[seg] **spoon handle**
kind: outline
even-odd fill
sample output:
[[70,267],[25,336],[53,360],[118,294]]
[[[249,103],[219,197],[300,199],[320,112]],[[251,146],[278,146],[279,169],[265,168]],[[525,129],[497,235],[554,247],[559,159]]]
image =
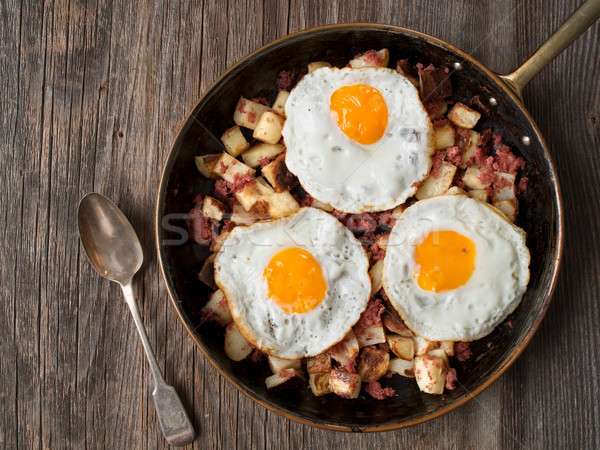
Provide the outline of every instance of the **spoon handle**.
[[174,388],[166,383],[158,366],[147,336],[138,308],[135,294],[132,287],[131,279],[121,284],[126,301],[131,311],[145,351],[155,383],[155,387],[153,393],[154,400],[160,425],[164,435],[169,444],[179,446],[188,444],[192,442],[194,438],[194,429],[177,393]]

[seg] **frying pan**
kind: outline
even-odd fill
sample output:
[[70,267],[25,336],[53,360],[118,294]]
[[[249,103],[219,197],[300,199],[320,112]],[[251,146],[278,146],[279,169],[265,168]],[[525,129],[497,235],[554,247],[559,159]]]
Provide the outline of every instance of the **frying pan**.
[[[552,161],[540,131],[522,104],[521,93],[526,83],[600,16],[600,0],[588,0],[517,71],[505,76],[498,76],[464,52],[431,36],[399,27],[369,24],[344,24],[320,27],[296,33],[277,40],[251,54],[232,67],[207,90],[184,121],[170,149],[160,182],[156,210],[156,235],[159,263],[171,301],[188,333],[205,356],[236,388],[258,403],[286,417],[310,425],[342,431],[383,431],[413,425],[441,415],[468,401],[487,387],[503,373],[524,349],[545,314],[555,285],[561,254],[563,236],[559,187]],[[466,101],[478,94],[490,113],[479,122],[481,128],[491,127],[502,134],[505,142],[527,160],[528,191],[519,198],[520,207],[517,222],[527,233],[527,243],[532,256],[528,289],[520,305],[508,318],[511,326],[500,326],[488,336],[470,345],[474,356],[462,363],[454,362],[460,384],[440,397],[419,392],[416,383],[398,376],[383,382],[396,390],[397,396],[380,402],[362,393],[357,400],[346,400],[334,395],[316,397],[307,389],[272,392],[266,389],[264,379],[271,374],[266,363],[234,362],[226,357],[223,348],[223,329],[201,319],[200,309],[208,299],[209,289],[198,280],[197,275],[209,253],[208,249],[188,240],[184,225],[186,211],[190,210],[197,192],[210,192],[212,183],[198,175],[193,156],[220,152],[223,148],[218,138],[232,123],[232,115],[239,96],[275,98],[277,74],[283,69],[305,74],[308,62],[323,60],[342,67],[357,53],[380,48],[390,49],[390,61],[408,57],[409,61],[450,68],[455,100]]]

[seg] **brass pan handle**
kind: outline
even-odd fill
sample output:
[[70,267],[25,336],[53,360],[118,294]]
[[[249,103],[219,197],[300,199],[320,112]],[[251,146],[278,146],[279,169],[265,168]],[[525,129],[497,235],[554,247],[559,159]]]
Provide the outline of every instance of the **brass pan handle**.
[[600,18],[600,0],[587,0],[518,68],[513,72],[509,74],[499,76],[511,89],[521,100],[523,89],[533,77],[537,74],[589,27]]

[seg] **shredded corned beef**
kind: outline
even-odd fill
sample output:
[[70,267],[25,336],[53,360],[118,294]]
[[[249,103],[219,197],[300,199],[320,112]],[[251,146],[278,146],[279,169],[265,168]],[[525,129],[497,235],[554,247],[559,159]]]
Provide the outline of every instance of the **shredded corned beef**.
[[247,357],[253,362],[257,362],[261,361],[264,355],[259,349],[254,349],[253,352]]
[[493,132],[492,135],[493,144],[492,144],[494,149],[499,149],[502,144],[502,135],[496,132]]
[[489,110],[482,102],[479,95],[476,95],[467,102],[467,106],[469,106],[474,109],[479,111],[479,112],[483,113],[487,116],[491,115]]
[[355,374],[357,373],[356,366],[356,361],[355,359],[353,360],[347,364],[343,364],[339,363],[336,365],[338,370],[342,371],[343,372],[351,374]]
[[375,381],[375,382],[365,384],[364,387],[365,392],[366,392],[374,398],[378,400],[382,400],[388,397],[391,397],[395,395],[395,390],[390,387],[383,388],[379,382]]
[[219,164],[220,164],[219,169],[219,173],[222,175],[226,173],[228,166],[221,161]]
[[359,233],[374,232],[377,228],[378,224],[376,219],[371,215],[367,213],[361,214],[354,214],[347,218],[345,225],[354,233]]
[[372,255],[372,257],[371,257],[373,261],[383,260],[384,259],[386,254],[386,250],[379,247],[377,243],[374,243],[369,249]]
[[229,190],[233,193],[241,191],[245,186],[251,184],[256,183],[256,179],[251,175],[247,173],[242,175],[238,173],[234,174],[234,179],[233,183],[227,183]]
[[385,352],[389,352],[390,348],[388,343],[387,342],[383,342],[376,345],[380,348],[379,349]]
[[266,106],[271,106],[266,98],[261,96],[262,97],[257,97],[252,99],[253,102],[260,103]]
[[355,326],[355,328],[364,329],[381,322],[381,315],[385,312],[385,308],[379,299],[374,298],[370,300],[365,311],[361,315],[358,321]]
[[439,115],[442,109],[443,104],[442,101],[438,100],[433,100],[435,101],[431,101],[424,103],[424,107],[429,116],[431,116],[435,117]]
[[469,359],[472,355],[472,351],[470,350],[470,346],[469,342],[456,342],[454,346],[455,354],[455,356],[458,361],[463,362]]
[[497,148],[496,152],[495,161],[493,165],[494,169],[502,172],[506,172],[512,174],[516,174],[519,169],[525,169],[525,161],[524,159],[513,154],[508,146],[503,145],[499,148]]
[[493,188],[494,190],[498,190],[507,187],[509,187],[513,184],[509,181],[508,181],[506,177],[500,176],[496,177],[493,183]]
[[486,146],[489,142],[491,138],[492,134],[492,129],[488,128],[482,131],[478,140],[477,145],[479,147]]
[[444,118],[440,119],[438,119],[433,121],[433,123],[434,127],[439,128],[443,127],[444,126],[448,123],[448,120]]
[[268,157],[264,157],[259,160],[259,161],[261,168],[262,168],[269,164],[270,163],[270,159]]
[[441,166],[446,157],[446,150],[438,150],[433,154],[432,159],[432,166],[431,173],[434,178],[438,178],[440,176],[437,172],[438,170]]
[[332,213],[334,216],[335,217],[343,223],[346,219],[348,215],[348,214],[343,212],[336,209],[334,209]]
[[216,181],[215,182],[215,191],[219,194],[224,197],[227,197],[230,193],[227,184],[224,180],[218,180]]
[[456,129],[456,133],[458,137],[458,145],[461,149],[465,149],[470,142],[470,135],[468,130],[464,128],[458,126],[454,129]]
[[[481,173],[478,178],[483,184],[487,186],[491,185],[494,181],[495,179],[495,175],[493,171],[489,169],[484,169]],[[490,192],[488,192],[488,195],[490,195]]]
[[458,146],[453,146],[446,149],[446,160],[456,166],[462,165],[461,148]]
[[389,302],[389,299],[383,288],[382,288],[375,294],[383,300]]
[[392,229],[396,222],[396,220],[393,216],[391,211],[384,211],[378,214],[378,219],[379,225],[380,227]]
[[192,239],[198,243],[204,245],[209,245],[213,243],[219,235],[218,230],[219,222],[211,218],[208,218],[203,215],[200,208],[194,207],[196,208],[191,209],[188,215],[187,215],[185,224]]
[[447,369],[445,379],[445,388],[449,390],[453,390],[456,388],[455,384],[458,378],[457,379],[457,374],[455,369],[451,367]]
[[504,327],[505,326],[508,328],[513,328],[513,326],[512,321],[507,321],[504,323]]
[[527,191],[528,187],[527,182],[528,184],[528,178],[526,177],[522,177],[519,182],[517,188],[518,192],[516,193],[522,193]]
[[205,196],[201,193],[200,193],[196,195],[193,201],[193,204],[199,206],[203,205],[204,197]]
[[293,83],[295,75],[293,71],[289,70],[281,70],[278,75],[277,82],[277,87],[278,91],[284,90],[289,91]]
[[301,207],[307,207],[312,205],[313,200],[311,196],[307,195],[297,201]]

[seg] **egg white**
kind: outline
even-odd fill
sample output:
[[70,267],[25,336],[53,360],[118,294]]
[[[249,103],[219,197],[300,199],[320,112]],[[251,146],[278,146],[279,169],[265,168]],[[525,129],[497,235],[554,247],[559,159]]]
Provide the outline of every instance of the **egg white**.
[[[345,212],[356,213],[378,211],[394,208],[416,192],[417,186],[429,173],[434,145],[433,131],[430,120],[419,98],[418,92],[408,79],[394,70],[385,68],[320,68],[303,77],[291,92],[286,104],[286,120],[282,133],[287,150],[286,163],[289,170],[297,176],[304,189],[315,198]],[[330,104],[331,95],[340,87],[362,84],[379,89],[388,109],[388,125],[382,138],[373,144],[363,145],[348,138],[339,127],[331,115]]]
[[[481,338],[488,334],[516,308],[526,290],[529,277],[530,255],[525,243],[524,231],[493,210],[491,206],[463,195],[446,195],[423,200],[406,209],[393,228],[384,261],[383,284],[385,292],[408,326],[417,334],[431,340],[469,341]],[[422,289],[412,275],[418,270],[415,258],[415,248],[431,231],[453,230],[472,240],[477,250],[473,274],[463,286],[452,290],[436,293]]]
[[[215,259],[215,280],[227,298],[233,319],[246,339],[265,353],[282,358],[293,359],[317,355],[341,340],[358,320],[369,300],[371,285],[368,273],[368,259],[362,246],[349,230],[330,214],[315,208],[303,208],[289,216],[269,222],[259,222],[247,227],[237,227],[232,230]],[[292,247],[302,248],[310,252],[320,265],[327,287],[325,298],[315,309],[305,313],[288,313],[267,297],[267,285],[263,278],[263,272],[273,256],[283,250]]]

